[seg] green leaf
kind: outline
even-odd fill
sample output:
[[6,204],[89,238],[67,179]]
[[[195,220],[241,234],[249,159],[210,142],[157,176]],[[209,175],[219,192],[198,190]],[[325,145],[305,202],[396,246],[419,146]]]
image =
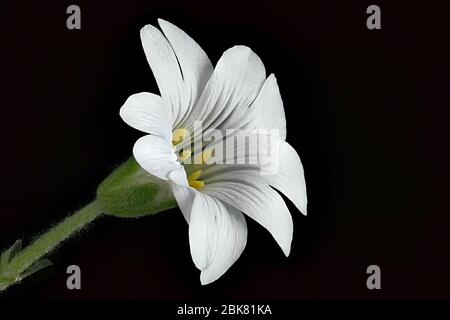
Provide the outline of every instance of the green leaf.
[[48,259],[41,259],[43,260],[39,260],[33,264],[25,271],[21,274],[21,278],[24,278],[29,276],[43,269],[52,265],[54,264]]
[[5,268],[6,266],[11,260],[21,249],[22,245],[22,241],[20,239],[16,241],[11,247],[1,254],[0,259],[0,270]]
[[16,283],[42,269],[52,265],[51,260],[45,259],[39,260],[33,264],[24,271],[17,270],[11,267],[11,262],[20,251],[22,243],[21,240],[17,240],[10,248],[1,254],[0,259],[0,292],[6,290],[10,286]]

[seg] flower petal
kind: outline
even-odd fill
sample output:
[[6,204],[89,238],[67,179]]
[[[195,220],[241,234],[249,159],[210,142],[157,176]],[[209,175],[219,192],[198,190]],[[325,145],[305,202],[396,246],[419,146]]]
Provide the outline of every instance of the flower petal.
[[214,150],[215,158],[214,156],[215,163],[219,164],[223,163],[228,165],[237,164],[244,164],[256,166],[262,170],[267,171],[271,169],[272,171],[277,169],[279,148],[280,143],[284,143],[284,141],[262,129],[254,130],[228,130],[226,137],[220,136],[216,137],[213,142],[208,145],[208,149]]
[[183,215],[189,225],[192,210],[192,206],[196,195],[198,191],[188,186],[184,186],[177,183],[171,182],[170,185],[171,190]]
[[277,168],[278,168],[275,174],[261,176],[266,182],[284,194],[287,198],[293,202],[300,212],[302,212],[305,216],[307,213],[307,197],[306,186],[303,167],[300,158],[295,150],[287,142],[279,143],[278,163]]
[[276,133],[276,136],[283,140],[286,138],[286,121],[283,103],[281,97],[275,76],[272,73],[265,81],[258,95],[249,108],[240,109],[240,112],[234,112],[227,120],[225,129],[262,130],[272,134]]
[[163,180],[168,180],[169,173],[175,170],[182,169],[181,164],[177,161],[177,157],[173,151],[171,142],[155,135],[147,135],[137,140],[133,149],[133,154],[136,160],[142,168],[151,174]]
[[272,73],[266,80],[262,88],[257,97],[250,107],[247,116],[249,123],[244,126],[244,129],[253,129],[276,130],[278,134],[277,135],[280,139],[285,140],[286,138],[286,119],[283,104],[275,76]]
[[202,284],[207,284],[216,280],[226,272],[239,257],[246,246],[247,236],[247,228],[244,216],[235,209],[210,196],[198,192],[193,203],[189,229],[189,236],[191,252],[194,263],[201,271],[201,280]]
[[150,25],[147,25],[141,29],[141,40],[146,56],[148,62],[151,68],[159,88],[162,97],[171,107],[174,120],[178,118],[180,113],[182,113],[186,105],[185,98],[186,94],[181,72],[177,59],[168,41],[158,29]]
[[289,256],[293,233],[293,224],[291,215],[284,201],[281,196],[259,177],[256,175],[238,171],[229,171],[216,174],[213,178],[207,181],[204,191],[205,193],[223,201],[228,204],[241,211],[259,223],[269,231],[280,246],[286,256]]
[[222,128],[226,127],[226,119],[234,112],[241,112],[240,109],[246,109],[251,104],[258,94],[265,79],[265,69],[261,60],[250,48],[243,46],[237,46],[225,51],[217,64],[211,77],[191,114],[187,120],[187,127],[192,129],[194,121],[202,120],[204,130],[211,128]]
[[223,165],[210,166],[203,170],[204,179],[208,181],[217,179],[216,176],[223,176],[228,172],[243,172],[260,178],[273,187],[277,189],[290,199],[305,216],[307,212],[307,196],[305,179],[302,163],[296,151],[286,142],[272,135],[262,134],[244,131],[235,131],[237,132],[228,136],[225,145],[219,140],[211,144],[208,148],[214,151],[216,164],[222,161]]
[[120,110],[120,115],[125,122],[132,127],[147,133],[157,135],[167,140],[171,140],[172,130],[172,117],[170,107],[163,101],[161,97],[151,93],[143,92],[130,96]]
[[211,76],[213,71],[213,67],[207,55],[199,45],[181,29],[170,23],[161,19],[158,19],[159,24],[164,34],[169,41],[174,51],[180,65],[184,82],[188,90],[189,97],[185,97],[190,101],[186,106],[186,110],[182,110],[179,114],[175,122],[176,125],[184,119],[197,101],[207,82]]

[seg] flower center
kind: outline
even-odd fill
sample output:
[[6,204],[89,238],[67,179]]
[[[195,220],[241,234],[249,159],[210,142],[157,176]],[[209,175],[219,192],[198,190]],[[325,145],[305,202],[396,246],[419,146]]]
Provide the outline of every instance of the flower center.
[[[184,162],[192,157],[193,153],[191,149],[186,149],[186,144],[183,142],[187,142],[190,138],[190,134],[188,130],[184,128],[180,128],[175,130],[172,134],[172,144],[174,152],[179,153],[178,154],[178,158],[185,168],[187,172],[192,171],[187,169],[192,165],[204,164],[211,158],[212,154],[212,150],[207,150],[195,156],[190,160],[194,163],[185,164]],[[200,179],[203,170],[199,169],[188,174],[188,182],[190,186],[198,190],[202,189],[205,185],[205,182],[201,179]],[[183,150],[177,151],[177,149],[180,145],[184,145]]]

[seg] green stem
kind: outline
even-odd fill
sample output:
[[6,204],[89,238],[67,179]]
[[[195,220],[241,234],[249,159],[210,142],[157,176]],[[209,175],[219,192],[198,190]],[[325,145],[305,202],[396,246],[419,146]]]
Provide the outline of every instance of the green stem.
[[50,264],[48,260],[39,260],[53,250],[63,241],[70,237],[97,218],[102,215],[102,207],[98,201],[93,201],[52,228],[32,242],[32,243],[12,257],[13,251],[21,248],[13,248],[3,253],[0,266],[0,291],[5,289],[11,285],[18,282],[25,277]]
[[142,169],[134,159],[132,157],[113,171],[99,186],[97,190],[97,199],[80,210],[67,218],[36,239],[20,252],[21,240],[17,241],[13,246],[0,255],[0,292],[24,278],[51,264],[45,257],[61,243],[104,213],[113,216],[120,217],[135,218],[157,213],[175,207],[177,204],[171,192],[167,182],[150,175]]

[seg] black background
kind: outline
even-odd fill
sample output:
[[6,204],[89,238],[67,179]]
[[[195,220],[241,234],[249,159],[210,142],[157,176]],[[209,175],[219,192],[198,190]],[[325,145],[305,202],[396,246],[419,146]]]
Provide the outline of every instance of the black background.
[[[249,241],[242,257],[221,279],[211,285],[201,287],[198,272],[190,257],[186,224],[178,209],[137,220],[123,220],[111,217],[102,218],[51,256],[54,265],[8,291],[7,296],[15,298],[101,299],[243,299],[450,298],[450,284],[448,179],[449,173],[448,131],[449,107],[450,2],[366,1],[190,1],[146,1],[12,2],[0,2],[1,153],[0,249],[9,246],[19,237],[27,241],[94,198],[97,184],[116,166],[130,156],[133,143],[142,134],[122,122],[117,112],[128,96],[140,91],[159,92],[140,44],[139,29],[147,23],[155,25],[159,16],[181,27],[202,46],[215,64],[225,50],[238,43],[248,45],[262,58],[268,72],[277,76],[288,119],[288,140],[298,151],[304,164],[309,196],[309,214],[305,218],[289,204],[294,220],[294,238],[290,257],[286,258],[268,233],[256,223],[249,221]],[[68,291],[65,285],[67,265],[78,264],[82,271],[82,291]],[[366,267],[372,264],[380,265],[382,274],[382,289],[371,291],[366,288]],[[81,31],[71,31],[66,28],[66,9],[71,3],[81,6]],[[366,29],[366,8],[371,4],[380,5],[382,14],[382,30]]]

